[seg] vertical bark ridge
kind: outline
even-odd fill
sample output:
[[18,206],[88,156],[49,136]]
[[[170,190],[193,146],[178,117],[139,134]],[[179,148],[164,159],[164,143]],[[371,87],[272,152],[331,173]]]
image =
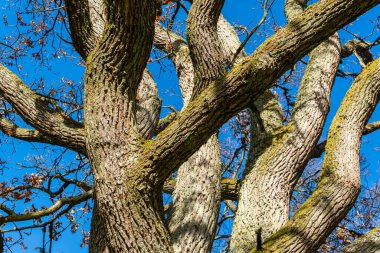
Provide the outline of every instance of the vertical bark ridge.
[[[104,95],[103,99],[98,101],[110,104],[111,109],[107,112],[101,112],[104,108],[99,110],[95,113],[102,113],[108,117],[116,112],[120,112],[117,122],[120,122],[108,128],[102,133],[106,136],[108,131],[113,131],[117,129],[117,125],[124,120],[130,120],[134,117],[136,118],[134,123],[123,129],[132,128],[136,126],[138,132],[144,138],[150,138],[152,130],[156,127],[159,117],[161,102],[158,96],[157,86],[148,70],[144,69],[143,76],[141,81],[138,86],[136,98],[135,104],[136,116],[130,115],[132,111],[129,94],[125,96],[121,94],[106,98],[108,92],[122,83],[118,80],[110,81],[111,78],[100,80],[94,80],[94,82],[107,83],[110,87],[105,87],[103,91],[97,90],[100,94]],[[96,45],[102,38],[106,21],[105,5],[103,0],[92,0],[88,2],[89,19],[91,22],[91,37],[85,37],[81,38],[88,44],[88,50],[81,54],[85,60],[89,53],[88,51],[94,50]],[[95,253],[110,253],[110,241],[106,238],[107,230],[105,226],[105,221],[99,211],[98,205],[95,202],[91,226],[91,231],[90,252]],[[125,105],[125,109],[116,108],[112,108],[112,103],[117,101]],[[73,20],[75,23],[73,27],[84,25],[83,23],[78,23],[78,20]],[[125,137],[125,133],[119,133],[113,136],[116,143],[118,134]],[[107,125],[113,121],[109,117],[103,125]],[[80,3],[76,8],[85,8]],[[93,72],[103,72],[100,68]],[[126,145],[122,139],[120,146]],[[112,164],[113,168],[119,166],[118,164]],[[129,230],[124,228],[123,235]],[[95,91],[91,90],[87,91],[91,94]],[[97,100],[94,96],[92,104]],[[109,76],[118,74],[114,73],[108,74]],[[124,170],[127,168],[120,168],[117,170]],[[80,33],[76,33],[80,36],[84,35]],[[101,156],[107,156],[106,152]],[[92,72],[89,76],[93,76]]]
[[224,0],[212,0],[208,1],[194,0],[189,13],[187,28],[187,34],[191,58],[194,66],[194,86],[192,95],[192,99],[197,96],[214,81],[222,77],[226,73],[225,62],[221,48],[221,43],[218,36],[217,29],[217,25],[222,8],[224,4]]
[[71,38],[73,42],[75,48],[78,53],[85,59],[97,44],[98,39],[94,33],[93,21],[95,21],[91,18],[95,16],[91,15],[90,5],[91,5],[89,0],[80,1],[72,0],[65,0],[66,10],[68,14],[68,18],[70,27]]
[[[265,93],[250,106],[251,118],[250,135],[250,146],[246,163],[246,170],[253,167],[253,165],[255,158],[261,151],[266,149],[270,146],[270,142],[267,141],[275,131],[283,127],[284,115],[280,104],[277,99],[271,91],[267,90]],[[246,175],[249,171],[244,171]]]
[[[107,19],[104,0],[89,0],[78,2],[70,0],[66,0],[67,10],[69,17],[70,27],[72,30],[72,37],[74,41],[74,45],[76,49],[85,60],[87,57],[96,46],[102,37]],[[157,86],[148,70],[144,70],[143,77],[137,91],[137,110],[136,117],[139,131],[143,138],[147,138],[151,137],[151,132],[157,125],[159,118],[161,103],[158,94]]]
[[182,165],[178,171],[176,187],[173,196],[173,207],[169,227],[172,237],[175,252],[193,252],[206,253],[211,251],[219,212],[220,196],[221,192],[220,177],[220,169],[221,165],[219,148],[217,135],[213,135],[201,148]]
[[[213,240],[217,225],[219,210],[221,190],[221,181],[220,170],[221,166],[220,155],[218,140],[218,135],[214,134],[207,142],[180,167],[178,171],[176,187],[173,196],[173,207],[169,223],[169,229],[171,233],[175,252],[194,252],[205,253],[210,252],[213,244]],[[195,52],[199,53],[198,58],[192,62],[190,56],[191,52],[185,43],[180,40],[175,44],[176,54],[171,57],[176,67],[179,78],[180,87],[183,95],[184,105],[185,109],[192,97],[197,96],[208,84],[198,79],[194,75],[194,71],[199,73],[203,71],[207,71],[209,80],[215,80],[224,74],[225,70],[223,64],[220,60],[222,55],[220,51],[213,52],[211,60],[206,58],[205,51],[213,50],[218,47],[219,42],[216,31],[217,22],[214,19],[218,20],[222,3],[217,1],[206,3],[197,0],[191,7],[189,22],[193,24],[188,30],[188,34],[195,45],[193,45]],[[201,64],[207,60],[208,64],[201,67],[193,67],[193,63],[197,64]],[[205,38],[210,44],[203,48],[199,49],[204,41]]]
[[316,251],[326,238],[346,215],[355,202],[360,191],[360,173],[359,154],[362,134],[366,124],[380,98],[380,60],[376,60],[363,70],[347,93],[331,125],[326,146],[326,153],[321,175],[318,181],[317,187],[311,196],[301,207],[289,221],[263,245],[264,252],[290,252],[295,253]]
[[96,80],[88,78],[86,82],[100,83],[99,87],[91,86],[91,96],[88,92],[85,101],[87,144],[90,151],[89,156],[95,180],[94,184],[95,194],[94,200],[97,206],[96,213],[104,225],[104,234],[100,236],[105,237],[106,247],[109,252],[172,252],[169,235],[163,223],[161,209],[162,209],[161,192],[157,193],[150,172],[139,168],[138,161],[140,135],[135,127],[135,123],[131,114],[133,102],[129,97],[119,93],[111,88],[117,87],[117,82],[108,74],[100,74]]

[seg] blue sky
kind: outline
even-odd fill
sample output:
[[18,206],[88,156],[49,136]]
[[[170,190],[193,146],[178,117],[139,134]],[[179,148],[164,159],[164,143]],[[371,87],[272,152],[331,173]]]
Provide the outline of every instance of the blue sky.
[[[53,87],[58,86],[63,77],[78,83],[83,82],[84,69],[78,62],[78,57],[74,52],[74,58],[63,57],[57,58],[50,57],[50,68],[42,67],[29,55],[21,59],[18,64],[24,66],[20,73],[15,67],[11,68],[18,73],[25,82],[29,84],[43,76],[46,82]],[[164,105],[171,105],[180,110],[182,106],[181,96],[175,73],[169,61],[165,60],[161,64],[153,63],[148,66],[158,84],[160,96],[163,100]],[[36,152],[33,147],[40,148],[40,145],[33,145],[15,140],[9,140],[6,142],[2,141],[0,148],[2,154],[0,159],[8,161],[8,168],[0,176],[2,181],[18,176],[24,175],[27,171],[18,169],[21,167],[17,163],[21,161],[27,164],[26,157]],[[244,25],[252,28],[261,19],[262,13],[260,2],[248,0],[239,1],[226,0],[223,12],[224,17],[234,24]],[[380,146],[380,130],[363,138],[361,153],[367,158],[367,165],[369,165],[370,176],[366,180],[366,184],[370,185],[377,181],[380,171],[380,156],[376,148]],[[271,24],[275,23],[279,26],[284,26],[285,20],[283,9],[283,0],[275,0],[268,21],[258,32],[263,36],[254,36],[245,49],[250,54],[265,38],[264,34],[271,32]],[[322,138],[326,138],[329,125],[335,114],[344,95],[352,83],[352,79],[337,78],[332,94],[331,110],[329,114]],[[53,243],[53,252],[62,253],[67,252],[76,253],[87,252],[87,248],[79,248],[81,235],[79,230],[75,235],[68,232],[63,235],[58,242]],[[380,12],[379,5],[347,27],[348,30],[360,36],[370,34],[374,25],[369,20],[375,20]],[[33,248],[40,245],[42,231],[37,229],[33,235],[29,236],[26,242],[28,249],[24,250],[17,246],[12,249],[14,253],[25,252],[39,252]],[[356,62],[354,56],[344,60],[341,68],[351,72],[360,72],[360,67]],[[7,15],[10,22],[15,20],[14,11],[2,8],[8,1],[3,0],[0,4],[0,16]],[[0,31],[1,38],[14,32],[14,28],[7,28],[2,25]],[[353,37],[344,31],[339,31],[343,43]],[[74,154],[66,154],[63,159],[65,164],[71,164]],[[378,107],[370,121],[380,120],[380,111]],[[40,205],[48,205],[48,199],[38,199],[36,203]],[[89,231],[89,221],[83,220],[83,229]],[[379,57],[380,50],[376,47],[373,51],[375,58]],[[377,36],[375,31],[375,35],[365,39],[372,40]],[[167,114],[169,110],[163,109],[163,115]],[[41,151],[44,155],[48,155],[47,151]],[[169,66],[162,69],[162,65]],[[184,15],[182,11],[180,17]]]

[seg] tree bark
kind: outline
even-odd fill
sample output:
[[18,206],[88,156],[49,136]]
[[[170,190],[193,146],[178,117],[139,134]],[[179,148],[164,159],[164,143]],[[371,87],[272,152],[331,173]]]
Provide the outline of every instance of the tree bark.
[[[278,129],[262,137],[258,145],[256,139],[251,141],[257,145],[252,148],[249,157],[253,160],[248,162],[246,170],[239,197],[239,206],[235,219],[231,243],[231,252],[242,253],[248,252],[256,245],[257,231],[261,230],[261,239],[265,240],[282,227],[289,218],[289,208],[291,195],[295,185],[315,146],[321,134],[325,120],[329,111],[330,93],[340,59],[340,43],[337,36],[333,36],[328,41],[324,42],[311,53],[309,64],[300,86],[293,114],[287,126]],[[261,137],[252,135],[253,139]]]
[[5,67],[0,64],[0,92],[4,98],[8,101],[25,122],[34,127],[37,131],[32,132],[18,129],[13,125],[6,121],[2,120],[2,129],[21,138],[25,138],[36,141],[49,143],[69,148],[80,153],[86,154],[85,139],[83,124],[75,121],[69,116],[58,106],[51,100],[34,92],[15,75]]
[[[247,252],[257,245],[257,240],[264,240],[281,228],[289,218],[289,207],[291,195],[295,184],[303,169],[321,133],[323,125],[329,109],[329,99],[331,87],[335,79],[335,75],[340,58],[340,45],[338,37],[334,36],[328,41],[323,43],[311,53],[311,58],[301,84],[293,115],[288,125],[281,128],[282,124],[276,122],[276,110],[269,110],[270,114],[260,116],[257,103],[253,105],[253,110],[261,120],[261,125],[256,119],[252,122],[251,131],[251,147],[246,166],[245,175],[239,197],[239,206],[235,219],[231,242],[231,252]],[[285,10],[289,21],[303,12],[303,6],[296,0],[288,0],[285,5]],[[269,100],[264,99],[262,107],[270,107]],[[270,127],[269,122],[273,122],[274,127]]]
[[[326,154],[321,175],[318,181],[317,187],[311,196],[282,228],[264,243],[262,252],[290,252],[294,253],[305,252],[315,252],[337,225],[347,214],[355,202],[360,191],[360,178],[359,155],[362,134],[366,124],[380,98],[380,59],[371,64],[363,70],[347,93],[331,125],[326,146]],[[252,249],[252,253],[257,251]]]
[[[177,178],[176,188],[173,194],[173,204],[172,213],[169,222],[169,227],[175,252],[193,252],[206,253],[211,251],[214,236],[217,226],[221,192],[221,177],[220,173],[221,161],[217,134],[214,134],[208,141],[179,168]],[[189,67],[190,50],[186,50],[183,45],[179,49],[181,59],[176,58],[178,72],[180,79],[180,85],[184,99],[184,109],[192,97],[198,96],[201,91],[208,86],[208,82],[204,82],[202,73],[207,72],[208,81],[215,80],[226,72],[220,59],[219,42],[216,31],[217,21],[223,1],[210,1],[206,3],[202,1],[194,1],[189,14],[188,33],[189,43],[195,53],[192,60],[193,64]],[[210,44],[199,43],[200,40],[209,42]],[[199,65],[205,63],[207,58],[208,65]],[[189,70],[194,70],[190,75]],[[192,89],[191,93],[185,92]],[[184,66],[180,70],[178,66]],[[179,59],[183,63],[178,63]]]
[[178,171],[176,187],[173,196],[173,202],[172,217],[170,218],[169,229],[172,237],[173,245],[175,252],[202,252],[206,253],[211,251],[218,218],[221,192],[220,173],[221,163],[217,135],[213,135],[206,144],[201,147],[189,160],[182,165]]
[[153,41],[156,12],[156,5],[148,1],[106,1],[106,27],[103,37],[87,59],[85,91],[85,118],[86,144],[94,177],[94,199],[97,213],[104,227],[104,233],[93,233],[105,238],[105,252],[173,252],[168,232],[163,223],[163,217],[161,189],[155,180],[154,174],[151,170],[139,167],[139,155],[142,141],[141,136],[137,129],[136,114],[136,104],[137,88],[141,80]]
[[[141,127],[146,121],[154,126],[157,116],[139,112],[138,105],[145,105],[145,101],[155,101],[155,90],[151,89],[153,100],[139,97],[139,90],[152,46],[158,1],[135,0],[75,1],[66,0],[67,8],[75,47],[86,61],[85,92],[85,127],[63,114],[61,110],[43,101],[20,82],[11,79],[6,71],[1,70],[5,77],[0,84],[0,91],[22,117],[43,135],[33,132],[35,140],[47,136],[63,146],[71,148],[73,139],[81,147],[76,151],[88,154],[94,178],[94,197],[95,205],[91,251],[115,253],[124,252],[173,252],[169,233],[163,221],[162,190],[165,180],[215,134],[222,124],[258,99],[270,86],[279,77],[302,57],[343,26],[379,3],[379,0],[328,0],[324,3],[315,5],[299,16],[261,45],[254,54],[244,59],[226,74],[221,44],[215,31],[223,1],[194,1],[188,28],[190,47],[189,52],[194,68],[195,91],[189,104],[169,126],[153,139],[149,139],[150,128]],[[103,226],[96,226],[98,221]]]
[[327,2],[313,5],[284,28],[279,30],[276,34],[267,40],[250,56],[246,58],[222,78],[214,82],[192,101],[186,109],[163,131],[159,134],[155,140],[149,141],[144,144],[144,156],[151,158],[145,161],[144,166],[153,168],[160,173],[160,181],[164,182],[185,161],[217,131],[219,127],[234,115],[257,99],[270,85],[303,56],[329,37],[338,29],[369,9],[378,4],[379,0],[364,1],[359,4],[354,0],[345,1],[341,0],[337,1],[328,0]]

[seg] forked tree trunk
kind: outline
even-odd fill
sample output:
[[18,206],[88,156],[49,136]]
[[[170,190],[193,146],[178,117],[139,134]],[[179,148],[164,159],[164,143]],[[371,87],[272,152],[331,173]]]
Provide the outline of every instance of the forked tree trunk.
[[[224,1],[194,1],[190,13],[188,28],[188,35],[195,75],[195,85],[192,104],[167,128],[154,140],[146,141],[139,133],[139,121],[137,117],[137,90],[151,49],[156,10],[156,6],[148,1],[122,0],[124,1],[104,1],[106,24],[100,41],[96,35],[97,23],[90,29],[82,29],[80,22],[74,23],[87,15],[75,16],[75,8],[70,10],[73,27],[79,33],[73,40],[78,50],[87,61],[87,67],[85,91],[85,132],[86,146],[94,176],[95,208],[92,242],[100,247],[91,246],[92,251],[116,253],[123,252],[173,252],[169,233],[164,224],[163,219],[161,192],[163,182],[172,173],[213,135],[221,125],[251,102],[298,59],[320,42],[322,38],[326,39],[334,31],[377,3],[377,0],[362,2],[358,8],[352,11],[355,0],[334,2],[330,0],[329,4],[317,6],[306,15],[291,25],[279,31],[253,54],[238,66],[225,75],[225,58],[221,59],[222,51],[215,34],[218,17]],[[102,223],[103,229],[96,229],[96,222]],[[348,17],[341,16],[347,12],[353,14]],[[74,1],[67,0],[68,4],[75,5]],[[87,12],[84,4],[82,11]],[[314,15],[314,10],[321,15]],[[222,101],[232,102],[227,104]]]

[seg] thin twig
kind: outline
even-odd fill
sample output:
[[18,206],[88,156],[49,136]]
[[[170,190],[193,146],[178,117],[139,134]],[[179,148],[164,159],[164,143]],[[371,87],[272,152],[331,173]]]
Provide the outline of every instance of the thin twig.
[[243,42],[239,47],[233,56],[231,63],[235,62],[235,61],[237,57],[241,52],[246,45],[250,39],[258,29],[264,22],[266,19],[268,11],[267,12],[268,0],[265,0],[263,10],[264,8],[264,12],[262,17],[258,24],[252,29],[246,38]]

